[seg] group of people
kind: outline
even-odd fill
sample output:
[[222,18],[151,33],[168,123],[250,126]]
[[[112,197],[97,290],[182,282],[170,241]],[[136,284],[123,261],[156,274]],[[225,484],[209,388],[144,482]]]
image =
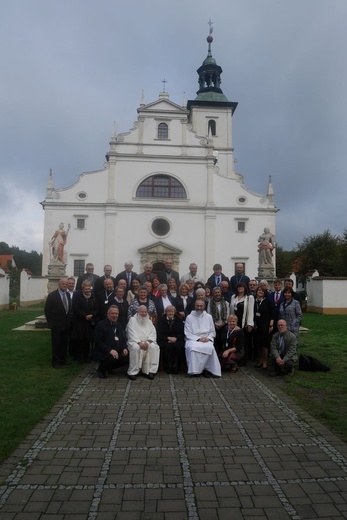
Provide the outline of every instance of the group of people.
[[266,280],[257,281],[245,275],[243,263],[236,264],[235,273],[230,279],[224,275],[220,264],[214,265],[212,274],[205,283],[199,274],[196,263],[190,264],[189,271],[181,277],[172,267],[172,259],[165,259],[165,270],[155,275],[151,262],[145,264],[143,274],[134,273],[132,262],[125,262],[124,271],[112,278],[112,267],[105,264],[103,276],[95,276],[93,263],[86,264],[86,273],[78,277],[76,285],[73,277],[60,279],[57,290],[48,295],[45,305],[45,315],[51,331],[52,351],[52,367],[58,368],[67,363],[68,352],[78,362],[88,362],[92,359],[99,362],[98,375],[103,379],[116,368],[126,364],[128,378],[134,381],[141,372],[150,379],[154,379],[161,359],[163,368],[168,374],[177,373],[186,365],[189,376],[220,377],[222,369],[234,372],[249,360],[255,360],[259,368],[266,369],[270,350],[275,376],[283,371],[293,373],[297,352],[299,328],[302,316],[299,296],[292,290],[292,280],[285,280],[284,290],[280,279],[274,282],[275,291],[269,291]]

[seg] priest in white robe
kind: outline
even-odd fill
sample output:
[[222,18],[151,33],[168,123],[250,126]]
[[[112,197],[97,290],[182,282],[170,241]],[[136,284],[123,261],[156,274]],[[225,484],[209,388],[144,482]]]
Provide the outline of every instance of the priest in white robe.
[[150,379],[154,379],[159,367],[159,361],[160,349],[157,343],[157,336],[155,328],[148,314],[147,307],[143,305],[139,307],[136,315],[130,318],[126,329],[127,337],[127,345],[129,353],[129,361],[128,378],[135,381],[140,370]]
[[214,376],[221,377],[221,367],[214,346],[215,328],[212,316],[205,311],[205,304],[203,300],[196,300],[195,305],[195,310],[187,316],[185,324],[185,335],[186,339],[185,348],[186,357],[188,368],[188,375],[193,376],[197,376],[201,374],[206,377]]

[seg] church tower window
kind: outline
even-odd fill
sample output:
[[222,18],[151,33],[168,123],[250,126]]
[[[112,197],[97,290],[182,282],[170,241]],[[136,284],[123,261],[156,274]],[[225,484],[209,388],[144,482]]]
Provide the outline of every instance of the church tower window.
[[174,178],[170,176],[166,175],[154,175],[149,177],[142,182],[138,188],[136,193],[136,197],[164,198],[187,198],[186,192],[184,188],[180,182]]
[[208,134],[212,133],[211,134],[212,136],[216,136],[216,121],[212,119],[208,121]]
[[160,123],[158,126],[158,139],[163,139],[161,140],[168,139],[168,125],[165,123]]

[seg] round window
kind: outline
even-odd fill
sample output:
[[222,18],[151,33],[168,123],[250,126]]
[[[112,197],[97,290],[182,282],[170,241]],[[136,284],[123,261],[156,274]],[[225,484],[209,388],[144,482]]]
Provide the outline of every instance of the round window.
[[81,200],[85,200],[87,197],[87,193],[83,192],[79,192],[77,195],[77,198]]
[[238,197],[237,201],[239,204],[243,204],[242,205],[246,203],[247,201],[246,197],[242,196],[241,196],[239,197]]
[[153,233],[159,236],[164,236],[168,234],[170,230],[170,224],[166,219],[160,218],[156,218],[152,223],[152,229]]

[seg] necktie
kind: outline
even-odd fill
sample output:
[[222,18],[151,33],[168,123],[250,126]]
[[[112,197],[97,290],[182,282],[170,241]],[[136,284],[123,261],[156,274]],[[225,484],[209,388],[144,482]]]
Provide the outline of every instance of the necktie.
[[279,298],[279,294],[280,293],[276,292],[275,297],[275,303],[277,303]]
[[64,292],[63,295],[62,299],[63,301],[64,308],[66,313],[68,313],[69,307],[68,301],[67,298],[66,292]]

